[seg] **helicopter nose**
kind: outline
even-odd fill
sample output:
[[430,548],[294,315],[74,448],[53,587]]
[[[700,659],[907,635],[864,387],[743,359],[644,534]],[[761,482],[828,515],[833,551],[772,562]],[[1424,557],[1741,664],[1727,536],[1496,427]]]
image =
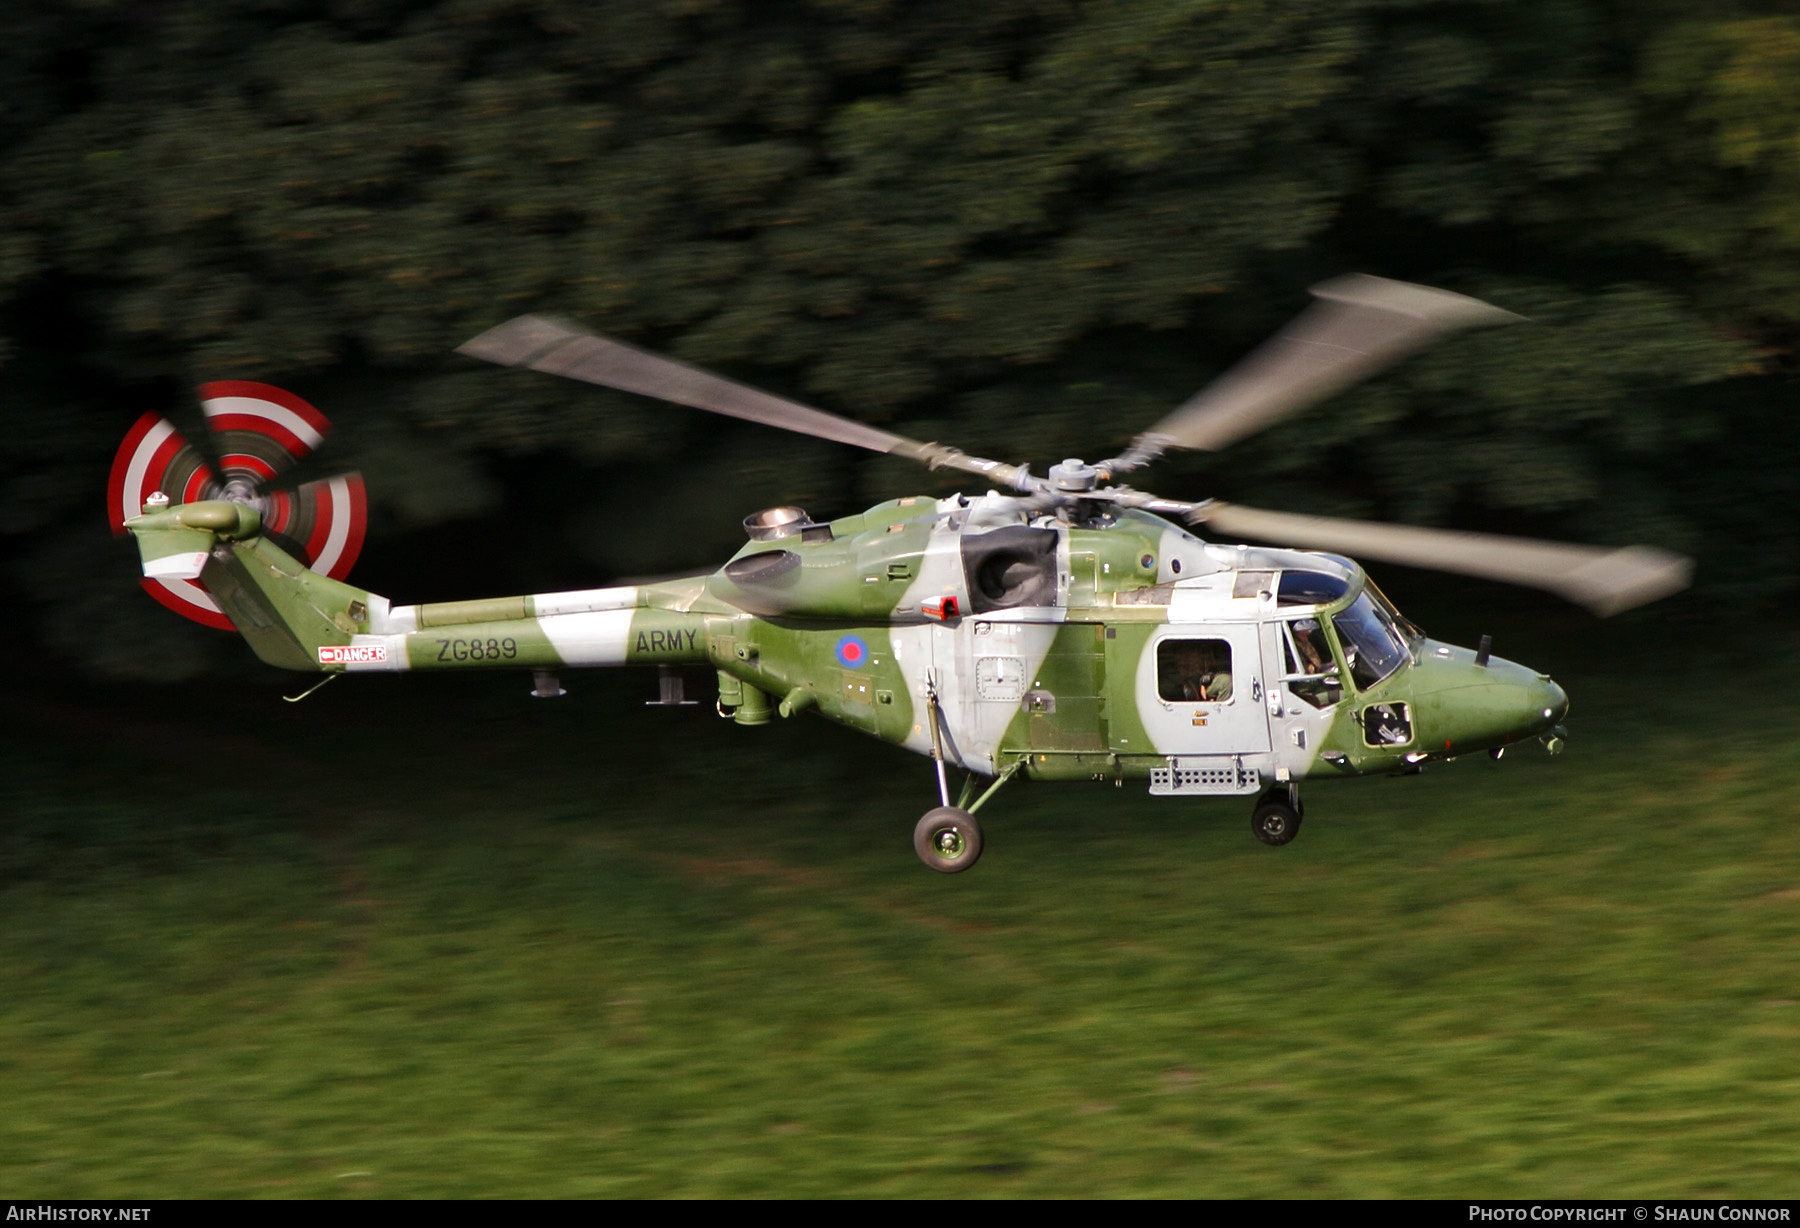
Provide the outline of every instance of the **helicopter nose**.
[[1450,753],[1506,745],[1553,732],[1566,717],[1570,704],[1568,693],[1550,677],[1528,667],[1496,657],[1478,665],[1471,650],[1448,647],[1431,649],[1426,655],[1424,679],[1438,684],[1423,706],[1422,744]]
[[1537,688],[1538,714],[1542,719],[1552,725],[1560,724],[1566,717],[1569,707],[1569,699],[1563,688],[1546,675],[1539,675]]
[[1505,722],[1505,731],[1511,740],[1538,736],[1555,730],[1565,718],[1569,708],[1569,698],[1563,688],[1545,674],[1534,674],[1514,681],[1500,689],[1505,698],[1494,696],[1508,712]]
[[1563,721],[1569,708],[1569,698],[1563,688],[1546,675],[1536,674],[1504,684],[1500,689],[1505,698],[1495,696],[1510,713],[1507,721],[1508,731],[1515,737],[1535,736],[1552,729]]
[[[1458,732],[1457,744],[1466,745],[1465,739],[1476,743],[1524,740],[1553,730],[1562,722],[1569,708],[1569,698],[1564,689],[1546,675],[1536,674],[1514,667],[1518,671],[1513,677],[1462,693],[1472,702],[1469,723]],[[1476,713],[1484,713],[1485,720]]]

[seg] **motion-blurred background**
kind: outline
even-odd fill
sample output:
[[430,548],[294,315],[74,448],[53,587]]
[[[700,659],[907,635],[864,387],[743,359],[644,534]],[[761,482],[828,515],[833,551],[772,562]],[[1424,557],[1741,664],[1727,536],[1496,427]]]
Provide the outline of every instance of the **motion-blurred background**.
[[[17,1],[0,10],[0,599],[7,636],[0,875],[0,1188],[11,1194],[1790,1194],[1800,1111],[1792,602],[1800,585],[1794,347],[1800,332],[1800,23],[1790,4],[1601,0],[993,0],[985,4],[859,0]],[[569,677],[570,700],[538,705],[522,676],[355,680],[292,708],[238,639],[186,624],[139,591],[135,549],[108,536],[102,504],[111,451],[138,413],[159,409],[200,438],[194,384],[241,377],[291,387],[336,424],[318,471],[363,470],[373,509],[357,583],[405,602],[541,591],[724,561],[749,510],[794,501],[823,518],[955,482],[852,450],[454,357],[454,345],[519,311],[551,312],[851,416],[1033,466],[1110,454],[1301,308],[1308,284],[1350,270],[1482,296],[1531,322],[1459,339],[1219,457],[1172,458],[1136,483],[1167,495],[1689,551],[1700,562],[1694,592],[1610,622],[1496,587],[1377,569],[1391,596],[1435,634],[1551,669],[1575,696],[1570,754],[1317,791],[1303,839],[1281,852],[1254,846],[1236,808],[1042,786],[1001,796],[979,870],[942,882],[912,861],[905,835],[932,793],[923,762],[807,718],[759,732],[642,708],[653,679]]]

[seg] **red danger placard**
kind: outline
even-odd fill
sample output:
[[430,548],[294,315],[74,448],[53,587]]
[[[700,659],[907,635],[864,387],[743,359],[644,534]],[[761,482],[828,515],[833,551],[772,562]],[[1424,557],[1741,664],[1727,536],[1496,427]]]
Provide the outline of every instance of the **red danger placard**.
[[360,646],[321,646],[318,650],[318,659],[321,665],[336,664],[344,665],[355,664],[385,663],[387,659],[387,651],[385,645],[364,645]]

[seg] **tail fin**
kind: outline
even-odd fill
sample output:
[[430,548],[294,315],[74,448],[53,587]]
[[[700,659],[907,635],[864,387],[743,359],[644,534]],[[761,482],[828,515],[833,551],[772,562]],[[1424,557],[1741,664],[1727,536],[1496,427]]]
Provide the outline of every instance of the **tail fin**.
[[387,600],[306,567],[264,535],[261,515],[252,507],[224,500],[208,500],[158,509],[153,502],[145,514],[123,521],[138,543],[146,579],[158,581],[200,582],[228,623],[242,633],[260,659],[279,668],[317,672],[329,646],[348,646],[353,636],[368,632],[388,612]]

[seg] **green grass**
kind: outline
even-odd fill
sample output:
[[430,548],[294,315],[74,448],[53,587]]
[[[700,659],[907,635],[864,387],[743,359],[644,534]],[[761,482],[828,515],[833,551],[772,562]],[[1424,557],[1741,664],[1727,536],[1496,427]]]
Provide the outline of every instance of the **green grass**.
[[1101,786],[1009,786],[985,812],[989,850],[972,873],[938,877],[913,860],[909,828],[932,799],[928,764],[807,718],[761,730],[634,707],[651,686],[642,677],[574,678],[571,700],[537,705],[515,677],[346,681],[291,709],[264,684],[76,702],[13,701],[0,857],[0,1188],[12,1197],[813,1195],[1790,1196],[1800,1149],[1800,837],[1800,710],[1733,670],[1701,697],[1648,694],[1637,679],[1565,678],[1576,700],[1570,753],[1467,759],[1420,777],[1313,787],[1301,838],[1279,851],[1251,839],[1244,802],[1171,803]]

